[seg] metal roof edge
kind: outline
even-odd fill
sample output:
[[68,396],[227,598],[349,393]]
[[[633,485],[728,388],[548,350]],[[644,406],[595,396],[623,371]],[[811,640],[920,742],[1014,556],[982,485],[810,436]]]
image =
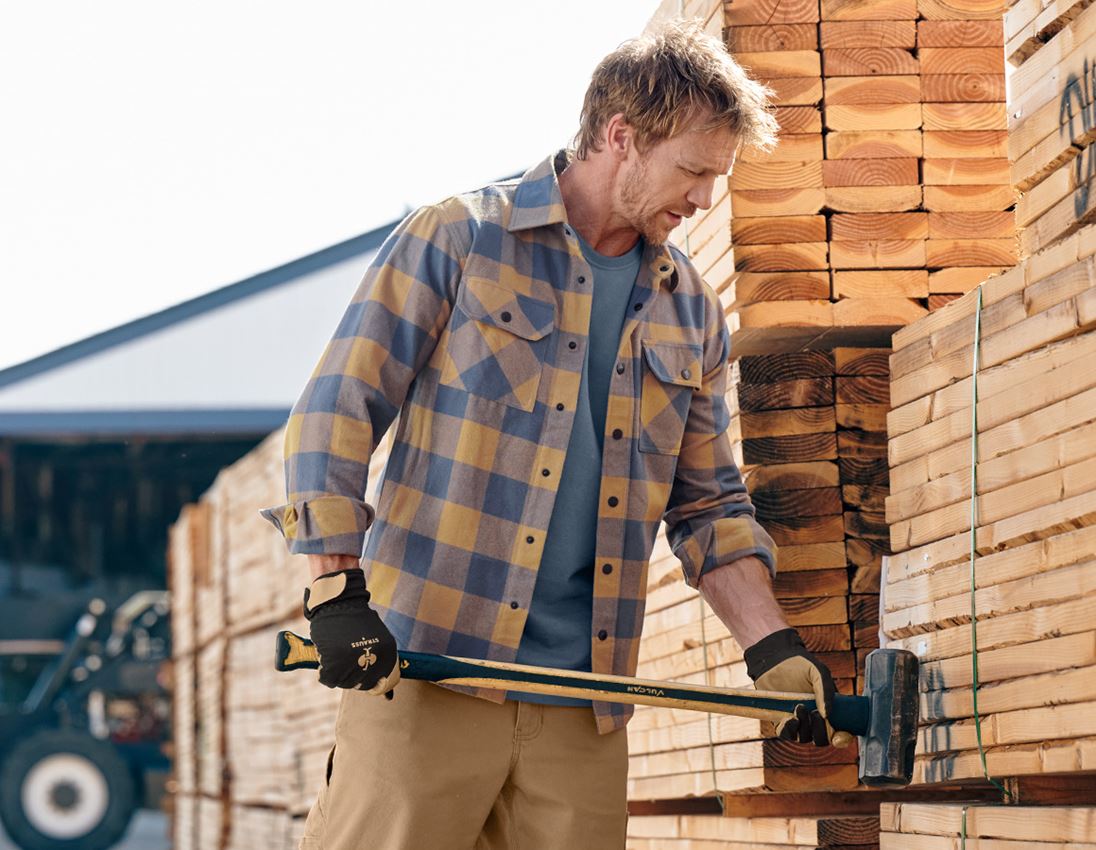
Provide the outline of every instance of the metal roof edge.
[[258,293],[290,282],[302,276],[380,247],[402,218],[362,234],[240,281],[236,282],[148,315],[95,334],[0,371],[0,389],[141,337]]

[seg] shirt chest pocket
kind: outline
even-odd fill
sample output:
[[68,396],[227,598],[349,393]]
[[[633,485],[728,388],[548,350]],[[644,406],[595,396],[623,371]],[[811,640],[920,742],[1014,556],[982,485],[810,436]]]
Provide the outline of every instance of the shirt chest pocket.
[[527,411],[533,410],[550,342],[547,338],[554,326],[555,306],[552,302],[524,295],[485,278],[467,277],[461,283],[460,294],[449,327],[449,342],[442,358],[441,383],[465,390],[469,393]]
[[702,349],[700,345],[641,340],[643,359],[639,406],[639,450],[643,452],[678,455],[694,391],[701,388],[701,363]]

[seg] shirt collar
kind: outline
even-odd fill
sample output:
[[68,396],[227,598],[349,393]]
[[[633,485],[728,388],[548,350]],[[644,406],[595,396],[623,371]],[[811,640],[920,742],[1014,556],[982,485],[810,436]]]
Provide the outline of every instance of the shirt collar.
[[[567,219],[558,180],[559,175],[570,162],[573,152],[562,148],[523,174],[515,191],[511,216],[507,229],[512,232],[556,224],[566,223]],[[666,284],[672,292],[676,287],[678,280],[676,265],[668,244],[656,245],[649,244],[645,247],[644,259],[656,281]]]

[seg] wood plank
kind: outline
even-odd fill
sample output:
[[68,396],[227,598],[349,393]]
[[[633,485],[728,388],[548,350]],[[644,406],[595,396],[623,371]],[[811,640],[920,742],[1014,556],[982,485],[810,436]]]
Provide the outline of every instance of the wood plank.
[[[889,400],[890,381],[886,376],[872,375],[862,375],[858,376],[838,376],[835,381],[837,402],[849,404],[887,404]],[[885,441],[885,433],[881,442],[878,438],[873,438],[873,445]]]
[[825,205],[832,210],[842,212],[898,212],[919,209],[922,204],[922,187],[918,186],[846,187],[829,187],[824,190]]
[[821,60],[818,50],[782,50],[773,52],[739,52],[734,57],[752,77],[762,80],[774,78],[821,77]]
[[819,45],[818,27],[809,24],[782,24],[747,26],[737,26],[726,28],[724,37],[727,48],[732,54],[772,51],[791,51],[816,50]]
[[775,148],[767,152],[749,147],[743,149],[737,162],[741,163],[797,162],[823,159],[823,145],[821,133],[796,133],[781,135]]
[[1008,0],[918,0],[917,5],[919,16],[927,20],[982,20],[999,21],[1008,7]]
[[[880,376],[889,377],[890,373],[889,361],[890,349],[886,348],[853,348],[837,347],[833,352],[836,374],[846,376]],[[865,273],[846,273],[856,275]]]
[[[928,237],[932,239],[974,239],[983,238],[994,239],[1012,236],[1015,230],[1014,215],[1010,212],[934,212],[928,214]],[[966,291],[958,289],[948,289],[949,292]],[[988,268],[1003,268],[999,265]]]
[[924,136],[924,156],[931,159],[962,158],[1008,158],[1008,135],[1006,130],[948,130],[946,131],[925,131]]
[[830,264],[835,269],[857,269],[904,268],[910,266],[925,265],[927,260],[925,240],[907,240],[881,239],[879,240],[835,241],[830,243]]
[[1017,238],[1012,237],[997,239],[930,239],[925,242],[926,265],[933,268],[964,266],[1007,265],[1018,261],[1020,249]]
[[[932,211],[1000,211],[1008,209],[1016,202],[1017,194],[1011,185],[999,184],[983,185],[925,185],[924,190],[924,209]],[[1018,225],[1022,223],[1018,214],[1017,219]]]
[[[902,326],[918,320],[925,316],[927,311],[914,300],[898,297],[875,297],[871,298],[848,298],[840,300],[833,305],[834,324],[837,328],[866,327],[875,327],[890,331],[883,334],[883,340],[863,338],[857,344],[870,345],[878,345],[881,341],[885,342],[889,335]],[[835,332],[833,336],[836,345],[849,339],[841,340]]]
[[984,74],[998,76],[1004,74],[1004,57],[999,45],[983,47],[968,46],[958,47],[919,47],[920,72],[924,75],[957,75]]
[[802,188],[736,190],[731,192],[732,207],[736,215],[749,216],[808,214],[817,213],[826,203],[826,192],[821,188],[809,188]]
[[[923,298],[929,295],[929,275],[926,269],[907,269],[890,271],[832,271],[834,297],[869,297],[883,295],[898,296],[908,298]],[[837,233],[837,220],[845,217],[835,214],[831,219],[834,223],[834,232]]]
[[1006,93],[1004,74],[971,74],[956,74],[924,75],[920,76],[921,88],[921,99],[926,102],[1004,102]]
[[735,262],[737,271],[762,272],[817,270],[826,269],[828,265],[828,246],[824,241],[815,243],[787,243],[772,245],[742,245],[735,249]]
[[739,388],[739,407],[744,412],[802,407],[815,407],[834,404],[833,383],[832,378],[812,378],[777,382],[760,385],[744,385]]
[[1008,159],[1002,158],[942,158],[923,160],[925,186],[983,185],[1009,182],[1011,178]]
[[725,26],[758,25],[768,25],[790,23],[816,23],[819,19],[818,0],[724,0],[723,5]]
[[833,48],[822,51],[822,66],[827,77],[842,76],[908,75],[920,73],[919,61],[907,49],[891,47],[859,47],[857,48]]
[[828,133],[825,142],[827,159],[903,158],[923,156],[921,132],[917,130],[876,130],[860,132],[850,131]]
[[850,404],[840,403],[835,406],[837,424],[841,427],[868,430],[885,431],[886,425],[886,418],[889,407],[884,404],[866,404],[862,403]]
[[835,214],[830,217],[831,237],[834,241],[880,240],[886,239],[903,240],[922,240],[928,237],[928,214],[917,212],[907,213],[862,214]]
[[835,409],[831,406],[824,407],[744,413],[739,418],[741,437],[746,439],[831,432],[836,430]]
[[818,488],[834,487],[839,485],[838,470],[836,464],[826,461],[786,464],[774,464],[749,470],[745,475],[745,479],[751,493],[759,493],[771,490]]
[[[894,158],[886,159],[829,160],[820,163],[823,185],[827,187],[870,186],[907,186],[919,184],[918,160],[914,158]],[[982,162],[979,160],[966,160],[966,162]]]
[[795,379],[812,378],[828,378],[834,376],[836,368],[833,354],[825,351],[805,351],[791,353],[755,356],[745,356],[739,359],[738,364],[740,379],[743,384],[768,384]]
[[[817,161],[795,163],[791,162],[737,163],[730,177],[732,192],[739,192],[743,190],[801,188],[822,187],[822,163]],[[732,205],[737,208],[733,201],[732,195]]]
[[819,26],[820,46],[824,49],[844,49],[881,47],[902,48],[914,48],[917,43],[917,30],[915,22],[911,20],[894,20],[890,21],[822,21]]
[[772,103],[776,106],[814,105],[819,103],[823,97],[823,88],[821,78],[813,77],[800,77],[778,78],[773,77],[765,80],[766,85],[774,92]]
[[[1007,271],[1011,267],[1003,266],[986,266],[982,267],[965,267],[930,271],[928,280],[929,294],[950,293],[965,293],[984,283],[987,279]],[[930,213],[930,228],[932,215],[955,215],[952,213]]]
[[773,111],[780,128],[782,138],[788,135],[822,133],[822,121],[821,110],[815,106],[785,106],[783,107],[776,107]]
[[[795,518],[788,517],[768,520],[763,526],[779,546],[831,542],[843,540],[845,535],[842,516]],[[827,609],[823,616],[837,618],[831,619],[812,620],[818,623],[843,622],[845,615],[843,602],[840,613]]]
[[[915,75],[899,75],[897,76],[875,76],[827,78],[824,82],[824,94],[827,110],[832,106],[895,105],[902,104],[919,104],[922,99],[921,78]],[[900,129],[897,127],[890,127],[886,129]],[[850,129],[867,129],[862,127]]]
[[917,18],[917,0],[821,0],[821,17],[823,21],[868,21],[891,20],[913,20]]
[[842,513],[841,491],[839,487],[814,487],[810,490],[790,490],[755,493],[751,498],[759,520],[784,516],[832,516]]
[[720,292],[721,302],[726,306],[762,301],[824,299],[829,297],[830,287],[827,275],[823,272],[792,272],[740,273],[726,285],[726,298],[724,292]]
[[988,838],[1004,838],[1034,842],[1058,841],[1062,842],[1091,841],[1092,808],[1085,806],[1078,807],[980,806],[905,803],[884,805],[883,809],[892,809],[881,818],[881,822],[896,823],[901,831],[951,836],[960,836],[965,818],[967,837]]
[[746,217],[735,217],[732,221],[732,239],[735,245],[775,244],[825,241],[827,229],[825,217],[820,215],[814,216],[776,216],[752,218]]
[[837,458],[837,445],[835,433],[813,433],[751,439],[743,439],[743,456],[747,464],[761,464],[777,462],[807,462],[817,460],[829,460]]
[[927,131],[959,131],[963,130],[978,131],[1007,130],[1007,116],[1005,103],[924,103],[922,107],[923,129]]
[[836,131],[902,130],[917,129],[922,126],[922,108],[920,103],[908,102],[893,104],[867,103],[854,105],[841,105],[827,102],[824,118],[826,129]]
[[979,20],[960,19],[956,20],[918,20],[917,31],[917,43],[919,48],[976,47],[997,47],[1004,44],[1003,22],[997,18]]

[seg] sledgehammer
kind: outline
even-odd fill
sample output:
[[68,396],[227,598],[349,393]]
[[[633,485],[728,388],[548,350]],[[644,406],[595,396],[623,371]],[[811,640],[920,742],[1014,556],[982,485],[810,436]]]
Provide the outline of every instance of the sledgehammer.
[[[401,651],[399,655],[400,677],[460,686],[521,691],[614,702],[691,709],[774,721],[794,712],[800,703],[810,710],[815,709],[814,695],[709,687],[538,667],[501,662]],[[829,721],[834,729],[859,735],[859,781],[870,786],[901,786],[911,782],[918,721],[918,659],[906,650],[878,649],[867,655],[864,696],[836,695]],[[278,671],[319,667],[319,657],[312,642],[287,630],[277,634],[275,667]]]

